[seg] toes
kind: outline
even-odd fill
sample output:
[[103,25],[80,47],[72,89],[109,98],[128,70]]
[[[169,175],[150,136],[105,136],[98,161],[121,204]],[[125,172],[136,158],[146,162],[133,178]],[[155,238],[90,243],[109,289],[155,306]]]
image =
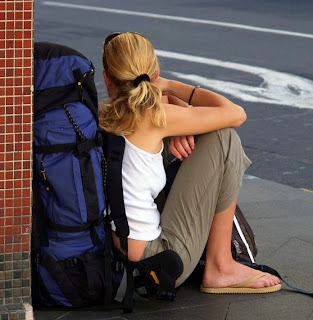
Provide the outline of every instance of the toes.
[[273,286],[281,283],[280,279],[277,277],[271,274],[267,273],[266,276],[267,274],[267,279],[269,279],[269,283],[270,285],[268,286]]

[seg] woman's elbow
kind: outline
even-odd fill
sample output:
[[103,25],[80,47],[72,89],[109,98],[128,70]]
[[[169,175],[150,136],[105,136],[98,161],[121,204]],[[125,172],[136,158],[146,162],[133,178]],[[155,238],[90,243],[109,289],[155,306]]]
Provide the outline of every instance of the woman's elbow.
[[242,107],[238,106],[239,108],[238,113],[238,117],[235,122],[233,126],[235,128],[240,127],[247,119],[247,115],[245,111]]

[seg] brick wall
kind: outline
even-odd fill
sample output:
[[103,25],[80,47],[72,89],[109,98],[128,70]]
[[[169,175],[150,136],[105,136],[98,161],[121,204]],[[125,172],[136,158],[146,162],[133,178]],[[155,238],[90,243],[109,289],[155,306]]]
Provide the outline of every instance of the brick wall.
[[30,295],[30,237],[31,215],[32,137],[32,58],[33,36],[33,0],[0,0],[0,132],[0,307],[1,319],[30,319],[29,311]]

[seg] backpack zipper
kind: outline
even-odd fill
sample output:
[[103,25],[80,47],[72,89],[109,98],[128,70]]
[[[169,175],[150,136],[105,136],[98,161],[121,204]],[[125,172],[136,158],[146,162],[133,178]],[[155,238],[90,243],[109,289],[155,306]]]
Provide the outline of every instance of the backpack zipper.
[[50,190],[50,186],[48,182],[46,173],[45,169],[43,165],[43,161],[44,157],[43,157],[40,163],[40,170],[43,181],[44,186],[47,192],[51,191]]

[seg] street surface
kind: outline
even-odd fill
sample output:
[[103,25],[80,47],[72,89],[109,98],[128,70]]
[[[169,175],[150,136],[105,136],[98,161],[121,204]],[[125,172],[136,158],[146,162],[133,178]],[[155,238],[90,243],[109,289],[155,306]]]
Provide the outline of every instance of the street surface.
[[141,0],[127,1],[119,0],[109,1],[91,0],[87,1],[79,0],[49,1],[36,0],[35,5],[35,40],[55,42],[67,45],[80,51],[93,61],[96,68],[96,82],[100,99],[106,95],[102,79],[101,51],[103,41],[108,34],[117,31],[136,31],[143,34],[153,42],[159,56],[162,75],[220,92],[244,107],[248,115],[248,120],[238,131],[247,154],[253,162],[247,174],[299,188],[313,190],[313,19],[313,2],[308,0],[266,0],[262,1],[234,0],[221,0],[193,1],[189,0],[153,1]]

